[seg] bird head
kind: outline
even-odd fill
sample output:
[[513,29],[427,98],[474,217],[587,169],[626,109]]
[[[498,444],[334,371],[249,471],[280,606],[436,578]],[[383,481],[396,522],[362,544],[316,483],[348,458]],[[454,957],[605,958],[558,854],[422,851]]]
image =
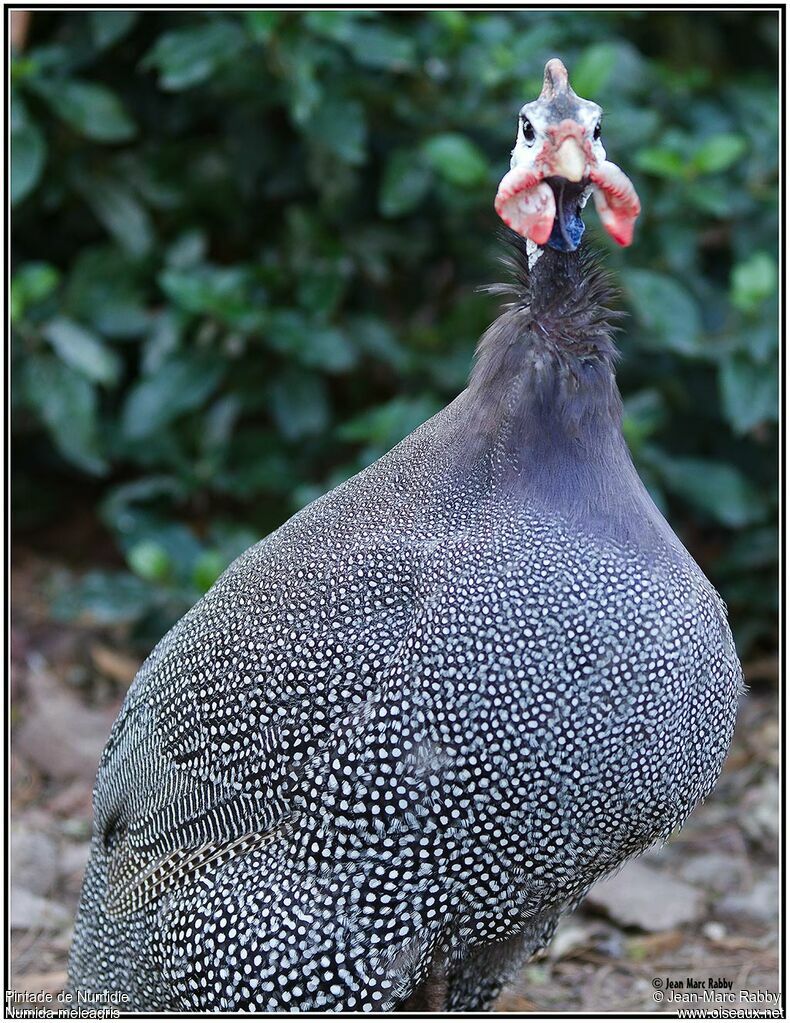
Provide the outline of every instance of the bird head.
[[595,103],[578,97],[570,86],[567,70],[561,60],[554,58],[546,64],[542,91],[537,100],[524,105],[519,112],[516,142],[512,153],[510,170],[501,181],[495,201],[496,212],[511,229],[540,246],[548,245],[561,251],[572,251],[578,248],[584,229],[581,213],[591,193],[605,229],[615,241],[624,246],[631,244],[635,221],[640,211],[639,199],[630,180],[615,164],[607,161],[601,135],[601,108]]

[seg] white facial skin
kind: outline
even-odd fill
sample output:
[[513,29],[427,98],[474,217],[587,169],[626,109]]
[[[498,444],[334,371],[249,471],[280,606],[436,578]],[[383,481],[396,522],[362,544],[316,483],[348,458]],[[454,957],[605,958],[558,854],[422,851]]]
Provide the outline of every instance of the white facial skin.
[[[510,163],[511,169],[517,166],[526,168],[535,166],[539,158],[545,155],[544,146],[552,140],[548,129],[549,125],[556,125],[556,121],[549,117],[549,105],[546,101],[539,99],[523,106],[519,114],[517,135]],[[577,98],[572,118],[583,129],[583,137],[585,141],[589,140],[594,158],[599,165],[606,160],[606,152],[598,131],[596,140],[596,128],[600,125],[602,112],[601,107],[590,101]],[[530,133],[528,125],[533,129]]]
[[601,109],[598,104],[581,98],[571,89],[566,69],[559,59],[554,58],[546,64],[543,89],[538,99],[523,106],[519,114],[516,142],[511,153],[510,169],[500,183],[494,203],[497,213],[508,227],[533,243],[544,246],[550,240],[556,213],[556,198],[548,179],[557,178],[574,183],[582,183],[583,191],[577,202],[583,207],[590,194],[594,195],[596,208],[606,231],[620,245],[631,245],[634,225],[640,211],[640,203],[632,183],[616,165],[608,161],[601,137]]
[[617,166],[607,160],[600,129],[601,110],[598,105],[575,97],[571,110],[566,105],[558,119],[556,107],[541,99],[525,105],[520,112],[515,145],[511,153],[510,170],[500,184],[495,205],[498,213],[509,227],[539,245],[545,244],[550,235],[555,211],[553,191],[545,179],[556,176],[572,182],[588,181],[577,202],[583,208],[591,194],[595,196],[596,207],[607,232],[621,245],[631,244],[634,222],[640,211],[639,200],[630,181]]

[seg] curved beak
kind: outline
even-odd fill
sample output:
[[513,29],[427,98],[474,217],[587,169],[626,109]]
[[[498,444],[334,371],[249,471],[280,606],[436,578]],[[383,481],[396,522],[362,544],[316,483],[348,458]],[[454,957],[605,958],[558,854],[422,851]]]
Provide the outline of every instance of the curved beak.
[[586,163],[586,155],[580,142],[574,137],[569,136],[564,139],[554,153],[550,163],[552,173],[557,176],[562,177],[572,182],[579,182],[583,179]]

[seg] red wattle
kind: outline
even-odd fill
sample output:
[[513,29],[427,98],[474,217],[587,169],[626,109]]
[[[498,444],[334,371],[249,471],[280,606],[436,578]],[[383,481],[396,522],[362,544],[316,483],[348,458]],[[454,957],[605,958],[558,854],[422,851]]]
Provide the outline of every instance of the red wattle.
[[611,237],[622,246],[629,246],[632,242],[635,222],[641,210],[641,204],[631,181],[618,166],[608,161],[597,166],[593,165],[590,170],[590,178],[594,186],[594,201],[603,225]]
[[516,167],[507,173],[500,184],[495,200],[495,210],[500,217],[509,227],[520,235],[542,245],[547,242],[552,230],[556,209],[553,192],[534,171]]

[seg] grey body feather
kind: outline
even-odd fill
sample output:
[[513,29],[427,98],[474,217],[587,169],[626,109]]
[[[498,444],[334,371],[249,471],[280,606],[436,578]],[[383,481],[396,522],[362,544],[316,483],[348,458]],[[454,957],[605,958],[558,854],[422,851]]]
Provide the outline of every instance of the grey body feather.
[[637,476],[622,437],[605,279],[581,257],[546,252],[531,276],[520,256],[514,302],[483,338],[468,390],[379,461],[303,511],[239,558],[153,651],[128,694],[101,761],[95,792],[95,829],[71,958],[71,984],[81,990],[123,989],[136,1009],[299,1011],[388,1011],[403,1005],[438,967],[446,976],[446,1006],[454,1011],[487,1009],[514,968],[548,941],[560,915],[576,904],[595,880],[670,833],[713,787],[730,741],[742,676],[720,599],[658,512]]

